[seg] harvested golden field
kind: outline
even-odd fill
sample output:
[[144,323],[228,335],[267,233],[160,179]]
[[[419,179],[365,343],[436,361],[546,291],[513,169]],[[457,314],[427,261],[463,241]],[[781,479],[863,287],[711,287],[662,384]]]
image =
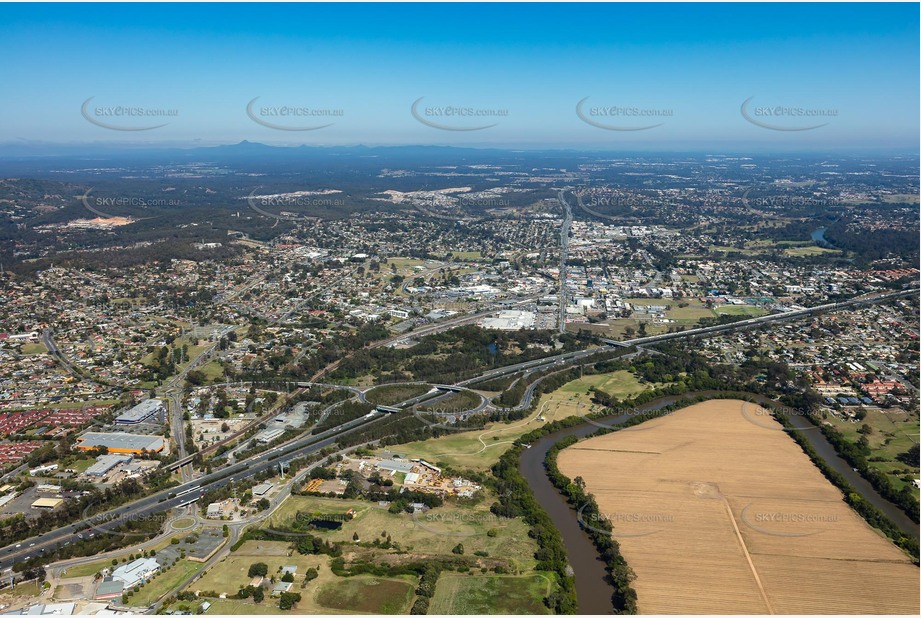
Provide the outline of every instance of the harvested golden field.
[[625,558],[637,575],[634,585],[641,614],[919,614],[918,570],[898,548],[862,520],[843,502],[841,492],[827,481],[800,448],[762,408],[739,400],[715,400],[695,405],[626,430],[579,442],[559,454],[559,469],[571,479],[580,475],[596,498],[604,518],[611,522]]

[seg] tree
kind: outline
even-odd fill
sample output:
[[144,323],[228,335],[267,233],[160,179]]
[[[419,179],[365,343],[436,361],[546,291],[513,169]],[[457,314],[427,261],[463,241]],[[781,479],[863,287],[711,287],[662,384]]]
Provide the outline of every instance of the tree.
[[300,601],[302,597],[300,593],[285,592],[280,595],[279,604],[279,608],[283,610],[290,610],[296,604]]
[[896,458],[903,463],[915,467],[919,467],[919,445],[915,444],[907,451],[896,455]]
[[265,595],[263,589],[260,587],[254,587],[253,592],[253,596],[254,602],[259,603],[263,602]]
[[294,577],[292,573],[291,572],[287,572],[282,575],[281,580],[283,582],[290,583],[294,581]]
[[458,543],[452,550],[452,554],[453,553],[457,555],[463,555],[465,550],[463,544]]
[[248,577],[252,578],[258,576],[265,577],[268,573],[268,565],[265,563],[258,562],[250,565],[248,572]]

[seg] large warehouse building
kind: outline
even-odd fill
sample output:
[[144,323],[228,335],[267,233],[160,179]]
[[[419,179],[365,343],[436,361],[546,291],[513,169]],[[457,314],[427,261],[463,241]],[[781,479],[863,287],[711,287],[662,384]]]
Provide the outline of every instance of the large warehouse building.
[[150,422],[162,422],[166,409],[163,401],[156,399],[148,399],[136,405],[115,418],[115,424],[135,424],[147,421]]
[[90,450],[100,447],[106,447],[109,453],[128,454],[139,454],[145,451],[160,453],[164,447],[164,441],[162,437],[141,435],[119,432],[106,433],[94,432],[89,432],[77,438],[76,448],[83,450]]
[[535,315],[533,312],[512,310],[504,310],[497,313],[496,317],[487,317],[480,320],[480,326],[485,329],[512,331],[518,330],[533,329],[535,325]]

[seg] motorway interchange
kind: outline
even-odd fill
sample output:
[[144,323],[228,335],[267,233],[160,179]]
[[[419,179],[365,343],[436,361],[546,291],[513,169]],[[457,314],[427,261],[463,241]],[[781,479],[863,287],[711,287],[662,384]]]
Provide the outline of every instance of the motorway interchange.
[[[0,571],[7,571],[17,563],[73,542],[75,537],[105,533],[128,521],[187,506],[195,502],[206,492],[249,477],[278,465],[279,461],[311,454],[336,443],[337,439],[386,417],[387,413],[407,408],[423,400],[433,402],[458,390],[465,390],[477,383],[498,377],[520,373],[526,375],[548,368],[574,366],[589,358],[618,348],[641,346],[673,339],[706,336],[711,334],[756,327],[776,321],[785,321],[819,312],[881,302],[918,293],[918,288],[855,298],[847,301],[800,310],[742,320],[728,324],[694,329],[619,342],[605,340],[606,346],[561,354],[491,370],[453,385],[440,385],[425,395],[413,398],[392,406],[380,407],[367,415],[344,423],[315,435],[306,435],[240,462],[229,464],[213,472],[185,482],[178,486],[158,492],[92,517],[25,540],[0,550]],[[531,406],[536,381],[529,386],[517,408]],[[485,398],[477,409],[486,410],[488,406]],[[363,401],[363,393],[357,393],[355,397]]]

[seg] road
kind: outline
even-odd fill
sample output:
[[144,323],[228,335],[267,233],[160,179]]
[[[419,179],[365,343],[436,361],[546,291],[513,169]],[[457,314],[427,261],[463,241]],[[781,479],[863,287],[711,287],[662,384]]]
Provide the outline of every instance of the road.
[[89,525],[99,532],[104,532],[130,519],[141,519],[179,507],[199,498],[206,490],[215,489],[257,474],[277,465],[280,458],[288,456],[296,457],[315,452],[335,443],[337,438],[381,419],[386,415],[378,415],[362,417],[316,435],[307,435],[283,447],[278,447],[262,453],[248,460],[221,469],[197,479],[169,489],[160,491],[138,500],[47,533],[21,541],[15,546],[7,547],[0,551],[0,570],[10,567],[16,562],[38,555],[43,548],[47,550],[68,544],[78,532]]
[[82,376],[78,371],[63,354],[52,338],[52,331],[49,327],[42,331],[41,337],[41,341],[51,355],[73,376],[82,380]]
[[[314,436],[308,435],[239,463],[227,467],[188,483],[152,495],[108,511],[99,521],[114,522],[124,521],[126,517],[136,518],[166,511],[180,506],[205,492],[203,488],[213,489],[249,477],[274,466],[282,456],[296,456],[315,452],[335,442],[337,438],[384,417],[384,415],[371,415],[347,423]],[[881,302],[918,293],[918,288],[884,294],[879,294],[787,313],[750,319],[715,327],[708,327],[620,342],[616,345],[632,345],[718,333],[765,324],[775,321],[792,319],[818,311],[825,311]],[[41,550],[70,542],[72,536],[88,523],[81,521],[42,535],[21,541],[18,545],[0,550],[0,570],[10,567],[14,563],[36,555]],[[492,370],[451,386],[464,386],[495,377],[556,364],[560,366],[611,350],[610,346],[567,353]],[[176,493],[194,489],[183,496]]]
[[562,189],[559,193],[558,198],[564,210],[564,219],[561,228],[561,237],[560,242],[561,252],[559,268],[559,291],[558,295],[559,305],[559,333],[566,333],[566,308],[568,303],[567,280],[567,265],[569,245],[570,230],[573,218],[571,207],[566,200]]
[[813,307],[741,320],[721,325],[697,328],[622,341],[603,339],[603,342],[613,345],[645,345],[669,340],[734,331],[755,327],[773,322],[785,321],[815,314],[817,312],[830,311],[877,303],[918,294],[918,288],[894,292],[858,297],[845,301],[825,304]]
[[[364,348],[371,349],[391,345],[412,339],[441,332],[478,321],[479,319],[493,315],[498,309],[488,310],[424,326],[405,333],[370,343]],[[337,368],[343,359],[339,359],[328,365],[313,375],[310,380],[316,382]],[[514,307],[533,302],[541,297],[544,293],[520,299],[510,306]]]
[[[185,441],[185,427],[181,402],[181,396],[185,378],[190,371],[210,360],[213,354],[218,347],[222,338],[235,329],[235,326],[226,326],[214,334],[214,341],[184,368],[161,386],[158,393],[159,397],[167,401],[168,409],[168,420],[170,427],[170,432],[178,451],[180,460],[184,460],[187,456]],[[188,466],[180,466],[180,471],[183,481],[189,480],[192,475]]]

